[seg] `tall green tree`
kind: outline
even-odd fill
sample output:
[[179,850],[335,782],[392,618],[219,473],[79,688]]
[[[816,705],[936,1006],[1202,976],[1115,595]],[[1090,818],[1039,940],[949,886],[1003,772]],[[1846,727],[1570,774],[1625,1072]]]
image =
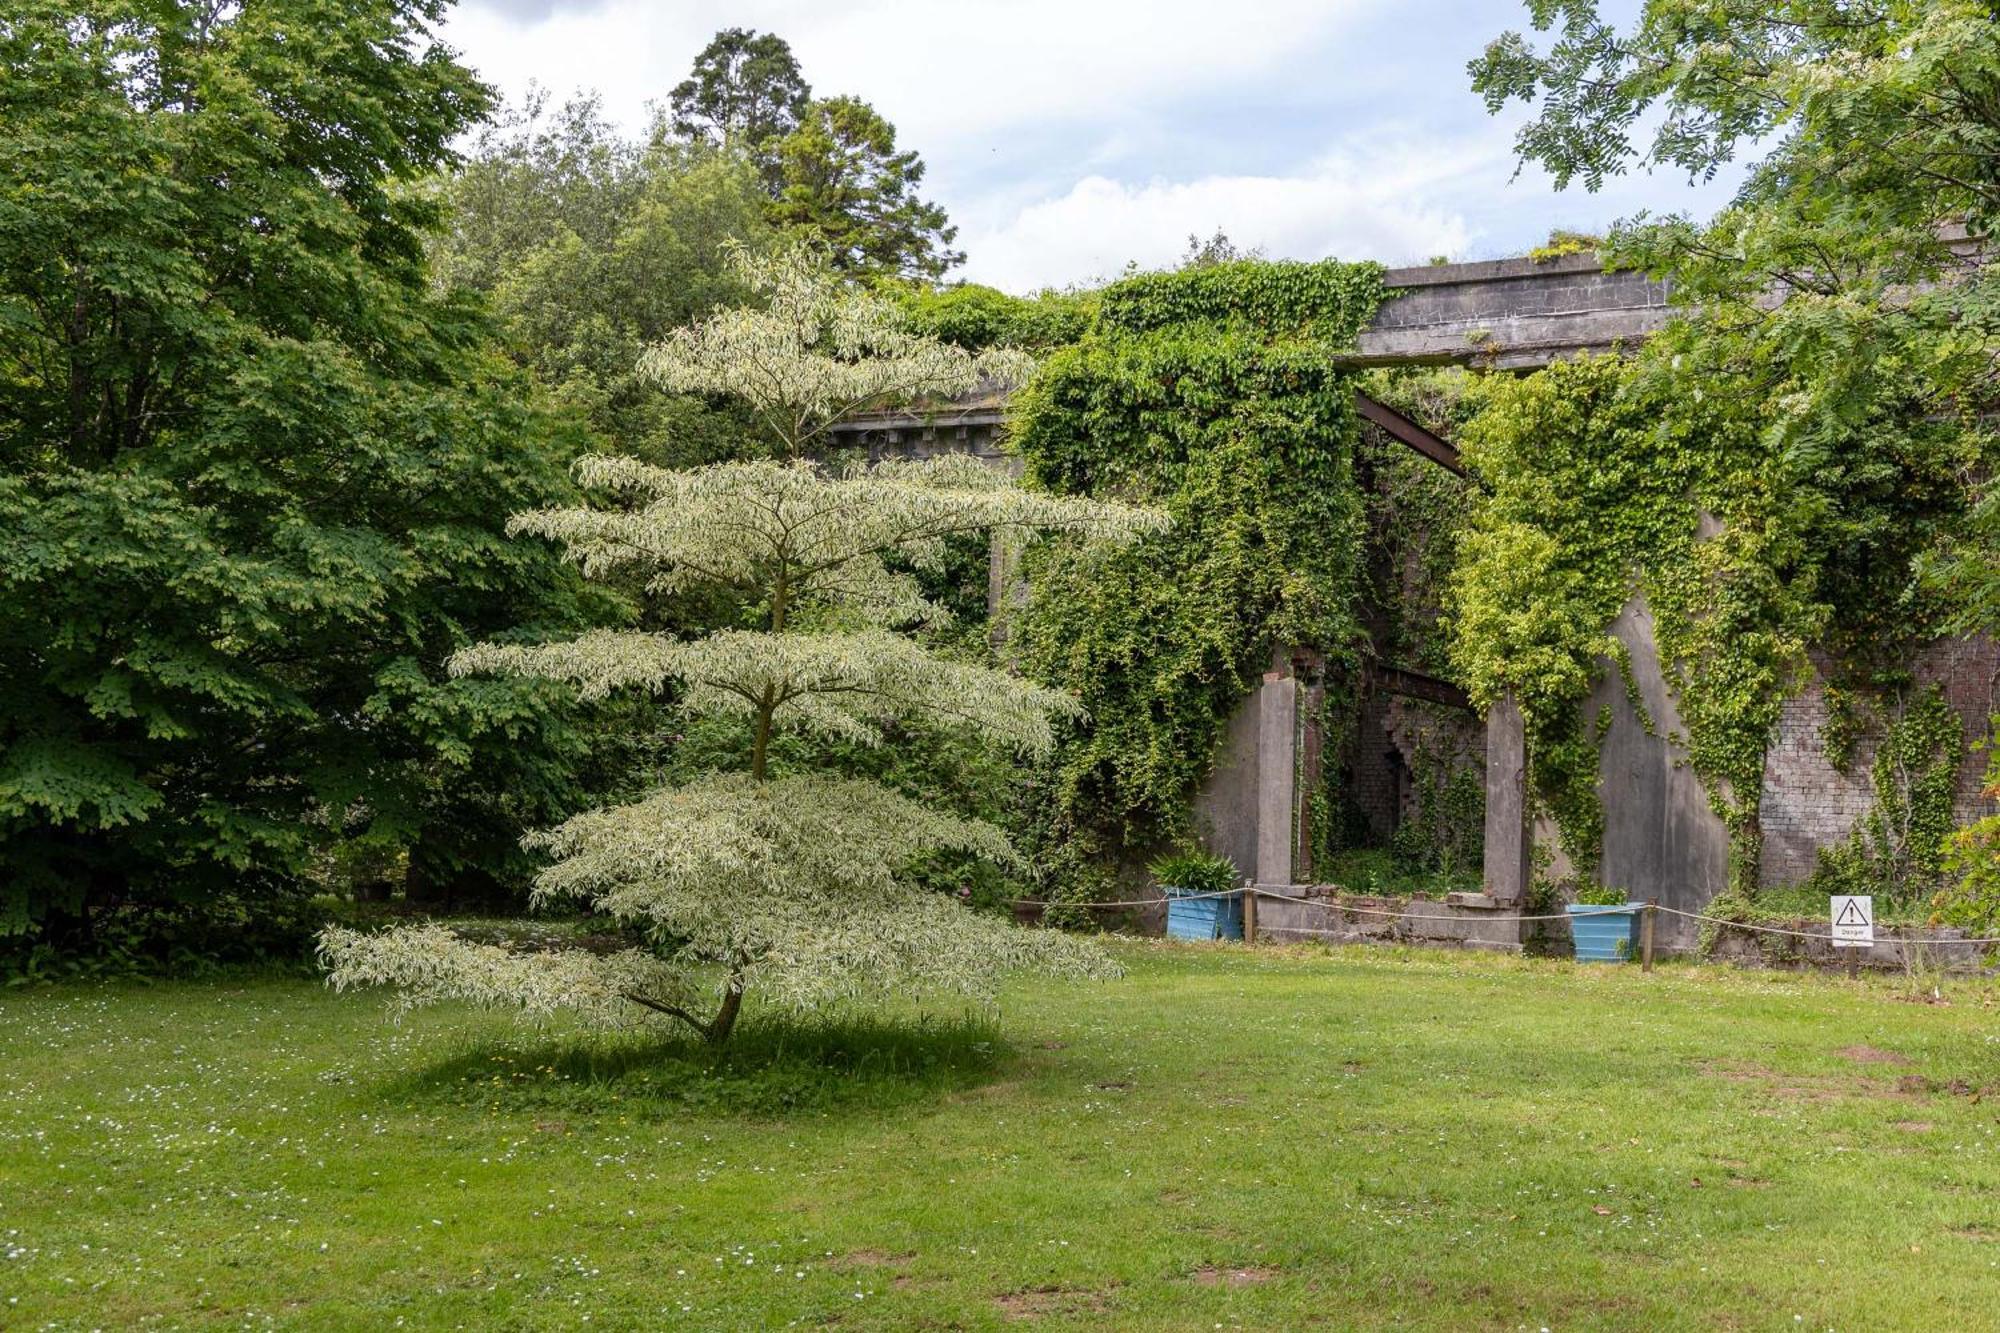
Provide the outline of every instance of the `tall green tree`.
[[926,168],[915,150],[897,151],[896,129],[864,100],[845,96],[811,102],[800,123],[778,146],[781,189],[770,215],[776,224],[814,234],[829,247],[836,270],[856,276],[939,278],[963,260],[964,254],[949,248],[958,233],[942,207],[917,196]]
[[451,143],[487,109],[487,91],[432,38],[437,0],[269,0],[253,5],[23,0],[0,21],[0,446],[0,930],[17,930],[111,902],[156,902],[277,889],[327,840],[354,836],[408,849],[421,884],[506,877],[521,816],[570,809],[577,737],[570,703],[528,682],[450,680],[442,668],[451,651],[511,624],[574,626],[585,620],[580,585],[547,553],[505,542],[497,514],[567,498],[570,433],[532,405],[476,307],[427,283],[423,240],[438,216],[434,199],[402,186],[452,163]]
[[950,247],[957,233],[943,209],[916,194],[926,169],[915,150],[898,150],[895,128],[868,103],[850,95],[815,100],[788,45],[777,35],[730,27],[719,32],[696,58],[690,77],[676,86],[655,128],[654,142],[673,142],[736,154],[752,163],[770,200],[766,215],[776,227],[827,246],[837,272],[864,278],[897,277],[935,280],[964,259]]
[[799,126],[811,99],[811,91],[788,44],[778,35],[733,27],[721,30],[696,57],[690,77],[676,86],[670,95],[665,119],[673,134],[686,141],[736,149],[756,164],[772,192],[780,188],[776,145]]
[[440,282],[468,286],[488,296],[511,356],[592,429],[597,446],[666,464],[733,456],[754,447],[742,415],[708,399],[665,391],[636,371],[641,350],[670,331],[745,296],[722,257],[730,244],[762,249],[770,242],[765,196],[753,167],[738,153],[665,140],[635,143],[605,121],[595,97],[579,97],[553,110],[537,93],[478,138],[465,165],[432,186],[451,221],[431,246]]
[[864,990],[938,990],[990,997],[997,973],[1013,964],[1084,976],[1115,971],[1093,945],[980,916],[909,877],[911,863],[942,849],[1008,860],[1014,853],[997,827],[934,809],[871,780],[774,762],[772,739],[785,732],[865,744],[889,742],[888,725],[919,718],[1038,755],[1053,745],[1050,717],[1076,713],[1074,699],[992,668],[947,659],[898,631],[934,624],[946,614],[908,569],[937,566],[950,535],[998,528],[1116,538],[1162,526],[1160,515],[1099,501],[1024,492],[989,466],[962,456],[835,471],[805,458],[843,415],[874,404],[964,391],[984,377],[1017,378],[1025,358],[1002,351],[976,355],[906,331],[891,304],[847,290],[807,249],[794,248],[765,259],[740,256],[766,308],[730,310],[653,348],[647,367],[672,385],[737,396],[750,404],[784,458],[673,471],[606,457],[586,464],[590,479],[626,504],[537,510],[518,517],[517,529],[560,542],[593,575],[637,567],[657,586],[716,585],[745,592],[762,610],[756,624],[689,640],[656,634],[601,632],[564,642],[481,646],[457,657],[457,669],[568,681],[587,695],[678,682],[689,714],[743,720],[755,737],[743,768],[702,774],[615,809],[591,811],[536,837],[556,861],[537,881],[541,897],[581,900],[631,929],[633,946],[614,953],[517,952],[468,942],[435,925],[366,934],[335,928],[322,943],[335,985],[391,984],[412,1004],[455,998],[542,1014],[566,1007],[601,1022],[678,1021],[717,1045],[728,1040],[751,990],[797,1010],[835,1002]]
[[461,286],[490,293],[527,255],[561,233],[573,234],[588,245],[606,245],[632,207],[645,179],[643,147],[606,119],[599,94],[582,92],[556,105],[547,90],[533,85],[518,102],[494,109],[479,125],[462,160],[416,188],[443,204],[443,224],[428,239],[435,280],[443,287]]

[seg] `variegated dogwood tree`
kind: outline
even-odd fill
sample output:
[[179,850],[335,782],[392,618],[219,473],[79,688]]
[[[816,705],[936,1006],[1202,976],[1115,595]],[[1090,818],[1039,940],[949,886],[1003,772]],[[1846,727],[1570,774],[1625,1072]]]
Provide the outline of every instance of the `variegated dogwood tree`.
[[458,654],[452,670],[565,680],[589,698],[620,689],[674,690],[689,713],[741,717],[753,738],[743,771],[714,772],[621,807],[588,811],[526,840],[552,857],[534,886],[537,902],[575,901],[619,920],[639,942],[617,953],[526,951],[470,942],[437,924],[366,933],[330,928],[321,943],[334,985],[388,984],[410,1005],[455,998],[543,1015],[569,1009],[610,1024],[675,1019],[718,1045],[729,1037],[751,988],[795,1010],[893,988],[988,995],[1002,970],[1025,966],[1083,978],[1113,972],[1111,961],[1090,942],[985,917],[903,875],[922,853],[951,849],[1009,862],[1015,854],[997,827],[938,811],[872,782],[825,773],[768,773],[772,736],[782,730],[881,744],[884,723],[915,719],[959,728],[1033,756],[1050,750],[1053,719],[1079,711],[1074,699],[992,667],[938,656],[910,633],[946,618],[912,572],[938,567],[953,535],[1011,529],[1111,542],[1165,526],[1160,514],[1113,503],[1027,492],[981,461],[959,456],[841,468],[812,458],[831,424],[857,409],[1019,379],[1029,364],[1017,353],[977,356],[904,331],[888,304],[841,286],[809,250],[736,260],[766,302],[681,331],[648,353],[647,370],[673,390],[736,395],[764,420],[781,457],[670,471],[611,456],[585,460],[581,479],[610,503],[518,514],[513,532],[559,543],[588,576],[641,574],[657,593],[708,585],[733,589],[764,608],[764,628],[723,630],[698,639],[609,629],[545,646],[485,645]]

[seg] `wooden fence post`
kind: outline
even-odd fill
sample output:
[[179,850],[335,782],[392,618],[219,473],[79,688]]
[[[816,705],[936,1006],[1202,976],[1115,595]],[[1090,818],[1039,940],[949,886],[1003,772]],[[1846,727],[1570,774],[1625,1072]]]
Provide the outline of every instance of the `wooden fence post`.
[[1241,892],[1243,912],[1244,937],[1246,945],[1256,943],[1257,927],[1257,893],[1254,885],[1247,885]]
[[1642,970],[1649,974],[1653,969],[1657,898],[1647,900],[1641,924],[1641,938]]

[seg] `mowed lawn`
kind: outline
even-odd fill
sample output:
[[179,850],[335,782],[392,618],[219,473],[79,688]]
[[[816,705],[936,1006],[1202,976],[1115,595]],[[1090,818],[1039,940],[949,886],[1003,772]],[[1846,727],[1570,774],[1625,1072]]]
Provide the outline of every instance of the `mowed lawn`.
[[[754,1030],[735,1065],[712,1070],[678,1052],[517,1029],[498,1016],[436,1009],[393,1023],[384,996],[335,996],[307,980],[16,991],[0,1006],[0,1328],[264,1325],[335,1328],[876,1327],[1994,1328],[2000,1321],[2000,1010],[1987,983],[1944,984],[1944,1005],[1910,1002],[1905,984],[1666,967],[1659,972],[1442,953],[1120,944],[1129,976],[1103,985],[1019,984],[995,1033],[934,1016],[920,1034]],[[813,1073],[823,1059],[851,1071],[837,1083]]]

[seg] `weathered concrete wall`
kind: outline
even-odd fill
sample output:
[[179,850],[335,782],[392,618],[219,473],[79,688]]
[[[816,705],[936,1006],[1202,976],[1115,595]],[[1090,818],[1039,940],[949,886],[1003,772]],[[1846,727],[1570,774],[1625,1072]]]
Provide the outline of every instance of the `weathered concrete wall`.
[[[1854,951],[1858,967],[1866,970],[1900,972],[1934,969],[1955,973],[1976,973],[1986,969],[1987,946],[1965,942],[1965,931],[1949,928],[1877,927],[1874,947]],[[1720,926],[1709,958],[1739,965],[1843,971],[1849,951],[1835,948],[1826,939],[1786,936]],[[1830,923],[1824,918],[1773,923],[1806,935],[1825,936]]]
[[1511,696],[1493,705],[1486,719],[1486,741],[1483,879],[1484,893],[1503,904],[1514,907],[1525,901],[1530,883],[1531,853],[1535,837],[1526,778],[1527,770],[1523,715]]
[[1290,884],[1293,880],[1297,802],[1296,779],[1300,738],[1297,679],[1277,670],[1267,674],[1257,693],[1258,733],[1257,851],[1252,874],[1259,884]]
[[1241,703],[1227,724],[1214,767],[1191,803],[1195,829],[1202,844],[1210,853],[1230,860],[1244,878],[1253,874],[1256,867],[1258,822],[1258,770],[1260,711],[1258,696],[1254,692]]
[[1540,261],[1524,258],[1390,270],[1384,279],[1392,294],[1359,337],[1356,360],[1366,364],[1479,363],[1505,369],[1530,368],[1583,351],[1639,342],[1666,324],[1668,287],[1636,272],[1605,273],[1596,254],[1584,253]]
[[1289,884],[1293,878],[1298,794],[1296,778],[1302,736],[1299,681],[1287,672],[1274,669],[1240,705],[1227,724],[1214,767],[1194,797],[1191,810],[1197,835],[1206,850],[1230,860],[1243,878],[1271,884]]
[[[1632,900],[1656,899],[1665,906],[1696,911],[1727,886],[1728,834],[1686,758],[1685,749],[1670,739],[1685,729],[1660,670],[1650,614],[1636,597],[1621,612],[1610,632],[1629,652],[1635,689],[1653,725],[1650,735],[1634,708],[1621,672],[1608,662],[1586,706],[1586,725],[1594,726],[1601,709],[1610,709],[1611,725],[1601,745],[1599,770],[1605,817],[1601,883],[1624,889]],[[1692,932],[1683,918],[1662,917],[1667,939]]]
[[1257,907],[1258,939],[1281,941],[1321,940],[1331,942],[1427,943],[1519,952],[1523,943],[1523,924],[1514,918],[1513,909],[1467,908],[1427,897],[1397,898],[1343,893],[1336,885],[1294,886],[1283,891],[1289,897],[1309,900],[1301,902],[1261,895]]

